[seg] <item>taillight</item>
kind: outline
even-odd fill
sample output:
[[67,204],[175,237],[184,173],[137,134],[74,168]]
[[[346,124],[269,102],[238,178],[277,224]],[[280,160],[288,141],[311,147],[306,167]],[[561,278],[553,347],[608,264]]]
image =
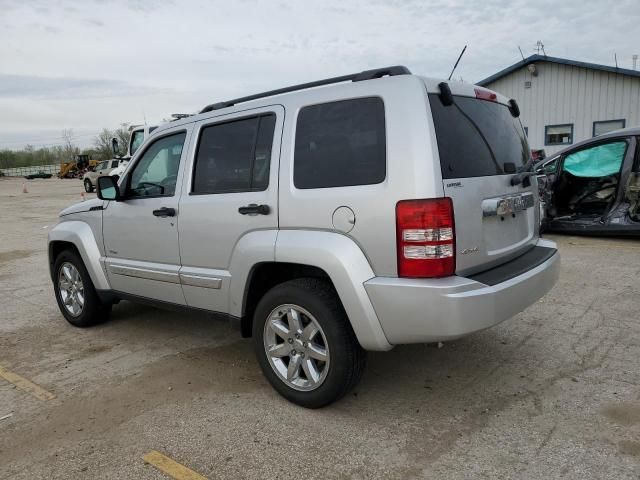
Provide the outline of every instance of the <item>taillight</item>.
[[429,277],[441,277],[453,275],[455,271],[455,236],[453,206],[451,198],[446,198],[418,200],[407,200],[398,202],[396,208],[397,240],[398,275],[402,277],[424,278]]

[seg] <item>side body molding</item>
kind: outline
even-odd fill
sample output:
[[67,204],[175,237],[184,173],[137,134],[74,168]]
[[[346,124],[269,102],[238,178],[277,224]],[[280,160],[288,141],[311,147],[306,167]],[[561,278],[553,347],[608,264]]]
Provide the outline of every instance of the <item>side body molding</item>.
[[76,247],[80,254],[86,268],[96,289],[101,290],[109,290],[110,286],[108,281],[101,261],[102,255],[97,241],[89,224],[82,221],[64,221],[56,225],[48,234],[49,243],[56,241],[62,241],[71,243]]
[[275,256],[275,261],[310,265],[320,268],[329,275],[338,293],[358,340],[362,347],[368,350],[390,350],[392,346],[385,336],[375,311],[364,286],[365,282],[375,276],[367,259],[357,244],[345,235],[324,231],[280,230],[277,237]]

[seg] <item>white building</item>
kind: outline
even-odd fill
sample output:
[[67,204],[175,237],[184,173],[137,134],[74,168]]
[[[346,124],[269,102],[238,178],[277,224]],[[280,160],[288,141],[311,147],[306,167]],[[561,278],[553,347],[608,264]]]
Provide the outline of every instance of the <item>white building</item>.
[[479,84],[516,100],[521,110],[521,119],[532,149],[544,149],[548,156],[573,143],[621,128],[640,125],[640,71],[613,67],[539,55],[533,55],[479,82]]

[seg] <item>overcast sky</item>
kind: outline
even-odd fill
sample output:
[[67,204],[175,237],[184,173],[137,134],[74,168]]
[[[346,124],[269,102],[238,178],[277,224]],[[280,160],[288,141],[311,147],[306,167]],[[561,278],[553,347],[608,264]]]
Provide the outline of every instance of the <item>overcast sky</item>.
[[640,0],[429,0],[363,1],[357,0],[297,1],[233,0],[196,2],[154,0],[108,1],[0,0],[0,148],[21,148],[27,143],[37,146],[59,143],[62,128],[73,128],[78,143],[87,147],[102,127],[114,128],[121,123],[155,123],[173,113],[192,112],[212,102],[291,84],[393,64],[404,64],[417,74],[446,78],[463,45],[469,45],[455,76],[474,83],[519,60],[518,44],[526,56],[533,54],[536,40],[542,40],[548,55],[612,65],[615,51],[620,66],[630,68],[632,54],[640,52]]

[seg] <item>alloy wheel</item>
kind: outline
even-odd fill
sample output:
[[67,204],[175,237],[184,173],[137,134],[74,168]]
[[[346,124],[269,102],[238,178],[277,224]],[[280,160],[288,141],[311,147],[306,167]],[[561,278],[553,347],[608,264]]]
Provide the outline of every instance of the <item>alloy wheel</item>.
[[72,316],[77,317],[82,313],[85,301],[84,286],[78,269],[72,263],[66,262],[60,266],[58,277],[58,286],[60,297],[65,308]]
[[292,304],[286,304],[276,307],[270,314],[264,326],[263,342],[266,355],[270,365],[277,375],[287,386],[300,391],[311,391],[319,387],[325,379],[329,370],[330,354],[325,335],[320,325],[313,315],[302,307]]

